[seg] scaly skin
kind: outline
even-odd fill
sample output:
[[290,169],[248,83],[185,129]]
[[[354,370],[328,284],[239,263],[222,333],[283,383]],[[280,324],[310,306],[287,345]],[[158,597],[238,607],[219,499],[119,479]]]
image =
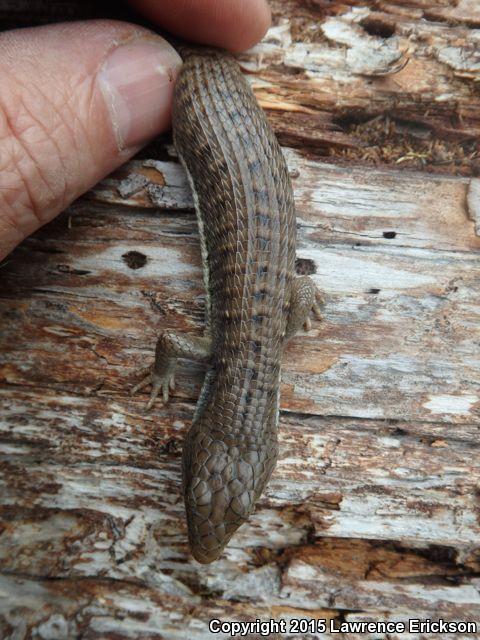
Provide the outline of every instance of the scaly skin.
[[192,184],[201,237],[207,300],[207,330],[204,338],[191,338],[170,332],[161,335],[157,347],[156,362],[151,373],[136,389],[152,382],[150,407],[161,388],[166,401],[177,357],[193,357],[208,361],[208,370],[193,422],[183,447],[183,478],[190,546],[198,562],[207,563],[217,559],[234,532],[249,517],[275,466],[277,455],[280,367],[286,340],[307,321],[312,308],[318,313],[314,286],[308,278],[294,278],[296,227],[293,195],[287,168],[279,145],[236,62],[224,53],[209,49],[189,51],[177,82],[173,110],[174,143]]

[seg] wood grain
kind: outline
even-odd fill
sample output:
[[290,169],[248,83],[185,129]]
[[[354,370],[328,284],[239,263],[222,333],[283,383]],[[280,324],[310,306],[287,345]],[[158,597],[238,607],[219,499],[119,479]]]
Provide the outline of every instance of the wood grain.
[[[202,379],[202,369],[184,362],[172,403],[144,413],[145,396],[129,397],[136,370],[152,361],[155,337],[161,327],[202,332],[204,298],[198,237],[190,192],[168,139],[155,145],[99,185],[10,255],[0,267],[0,638],[210,638],[209,619],[301,618],[403,620],[411,617],[479,620],[480,446],[479,237],[478,137],[480,132],[479,68],[476,53],[480,24],[477,3],[414,0],[371,2],[273,2],[274,26],[261,44],[239,58],[281,139],[293,179],[298,214],[298,272],[311,274],[325,294],[324,321],[289,344],[283,371],[279,465],[251,521],[240,529],[221,561],[207,568],[189,559],[180,484],[180,451]],[[92,15],[93,3],[64,2],[68,17]],[[51,6],[39,1],[28,19],[39,22],[54,18]],[[26,20],[5,2],[0,7],[2,23]]]

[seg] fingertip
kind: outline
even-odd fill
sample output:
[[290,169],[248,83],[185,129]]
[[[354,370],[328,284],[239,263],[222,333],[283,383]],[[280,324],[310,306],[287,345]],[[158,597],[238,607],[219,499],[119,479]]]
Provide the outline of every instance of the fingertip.
[[270,8],[266,0],[191,0],[163,0],[160,4],[154,0],[130,0],[138,9],[152,21],[176,35],[191,41],[220,47],[235,52],[241,51],[249,48],[258,42],[265,34],[271,23],[271,13]]
[[119,150],[135,149],[168,128],[170,122],[171,108],[175,79],[182,64],[181,58],[169,43],[162,39],[153,35],[136,38],[113,49],[110,53],[97,76],[97,80],[108,110]]
[[229,35],[229,40],[225,45],[221,45],[233,52],[239,52],[247,50],[259,42],[263,38],[271,24],[271,11],[267,2],[256,2],[256,19],[252,21],[249,13],[242,23],[243,29],[241,30],[238,28]]

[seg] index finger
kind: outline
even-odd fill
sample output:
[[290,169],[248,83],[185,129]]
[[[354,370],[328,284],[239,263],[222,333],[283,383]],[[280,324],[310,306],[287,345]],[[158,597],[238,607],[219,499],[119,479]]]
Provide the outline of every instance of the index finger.
[[133,5],[151,20],[172,33],[191,41],[217,46],[233,51],[242,51],[252,46],[261,39],[269,27],[271,18],[270,10],[266,0],[160,0],[130,0]]

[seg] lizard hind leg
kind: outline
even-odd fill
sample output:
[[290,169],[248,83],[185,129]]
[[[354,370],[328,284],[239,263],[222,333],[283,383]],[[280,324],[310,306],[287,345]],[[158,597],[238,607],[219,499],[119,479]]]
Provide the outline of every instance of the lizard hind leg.
[[313,312],[317,320],[322,320],[322,314],[320,308],[324,301],[322,296],[312,279],[308,276],[301,276],[296,278],[292,281],[292,285],[289,314],[287,325],[286,334],[287,339],[296,334],[302,327],[307,331],[311,329],[311,323],[310,314]]
[[202,337],[185,334],[180,334],[169,330],[163,332],[157,340],[154,365],[142,371],[143,378],[131,391],[132,395],[151,384],[151,394],[146,409],[150,410],[161,391],[164,404],[169,401],[169,390],[173,390],[175,386],[175,371],[178,357],[205,362],[210,358],[211,350],[210,337]]

